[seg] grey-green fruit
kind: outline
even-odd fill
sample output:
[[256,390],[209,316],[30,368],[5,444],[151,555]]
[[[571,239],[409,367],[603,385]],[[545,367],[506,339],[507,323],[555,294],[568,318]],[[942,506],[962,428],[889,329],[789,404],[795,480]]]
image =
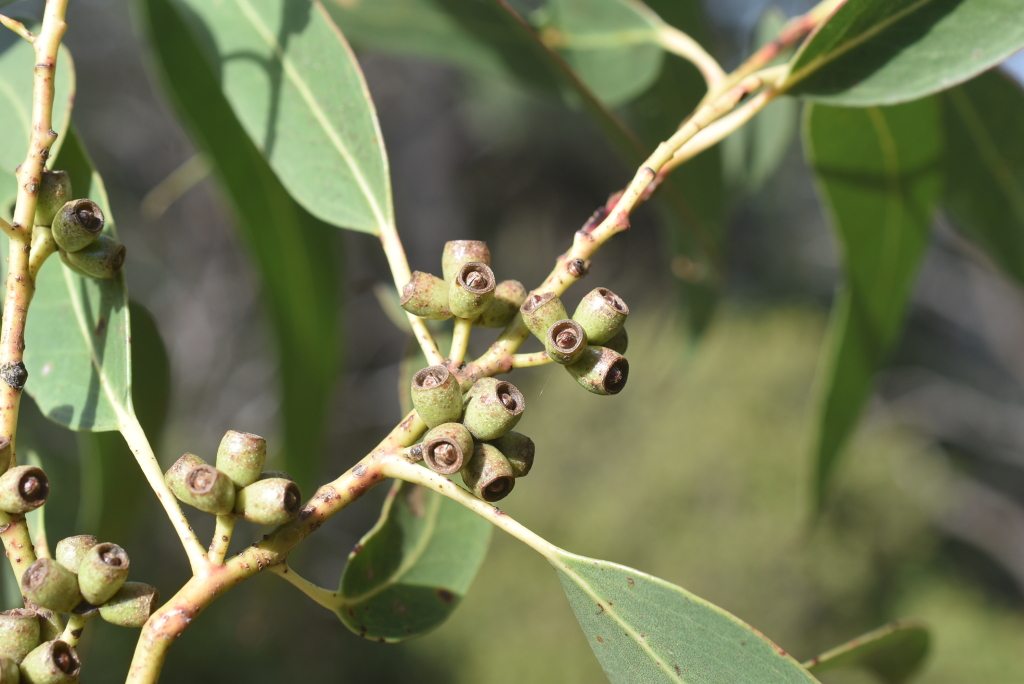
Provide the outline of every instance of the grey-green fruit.
[[37,201],[35,217],[35,225],[50,226],[56,214],[72,197],[72,189],[70,179],[66,171],[52,171],[44,169],[37,195]]
[[99,607],[100,616],[107,622],[120,626],[132,628],[141,628],[159,605],[159,593],[156,588],[150,585],[138,582],[125,582],[121,588],[105,603]]
[[588,346],[583,355],[576,363],[566,366],[567,370],[580,385],[592,393],[602,395],[613,395],[619,393],[625,386],[628,378],[629,368],[628,361],[620,354],[608,348],[596,346]]
[[628,346],[628,335],[625,327],[623,326],[612,338],[606,341],[601,345],[618,353],[623,355],[626,353]]
[[41,607],[60,613],[68,613],[79,604],[82,598],[79,589],[77,576],[52,559],[40,557],[27,568],[21,580],[21,589],[24,596]]
[[266,442],[264,438],[254,434],[229,430],[221,440],[216,457],[216,468],[227,475],[237,487],[244,487],[258,480],[264,466],[266,458]]
[[20,666],[22,684],[70,684],[77,681],[80,669],[80,661],[74,648],[60,640],[44,642],[38,646],[25,657]]
[[423,439],[422,448],[423,459],[430,469],[440,474],[451,474],[459,471],[467,459],[472,455],[474,442],[471,434],[465,426],[459,423],[447,423],[438,426],[427,432]]
[[516,316],[527,295],[526,289],[519,281],[513,280],[501,281],[495,288],[493,300],[473,323],[478,326],[488,328],[503,328]]
[[261,480],[275,478],[280,478],[288,480],[292,480],[294,479],[287,471],[279,470],[269,470],[261,473],[258,479]]
[[556,294],[550,292],[542,294],[533,294],[527,297],[519,309],[523,319],[530,331],[543,342],[550,327],[560,320],[567,319],[568,315],[564,306],[560,299]]
[[53,238],[59,247],[67,252],[72,253],[80,251],[94,242],[102,232],[105,224],[104,214],[96,203],[88,199],[70,200],[63,205],[52,219],[52,224],[40,224],[51,225]]
[[458,379],[444,366],[436,365],[422,369],[413,376],[411,394],[413,406],[429,429],[445,423],[456,422],[462,417],[463,399]]
[[172,464],[172,465],[164,474],[164,480],[174,495],[180,500],[184,501],[183,497],[188,496],[185,486],[185,478],[194,467],[207,464],[201,457],[191,453],[186,453]]
[[236,490],[233,481],[225,474],[210,465],[197,465],[190,470],[185,477],[183,490],[180,495],[176,494],[181,501],[202,511],[216,515],[224,515],[230,513],[234,508]]
[[42,470],[35,466],[26,465],[10,468],[0,478],[0,510],[13,514],[25,513],[40,507],[45,503],[49,490],[48,478]]
[[511,383],[486,376],[478,380],[468,393],[462,422],[476,440],[485,441],[496,439],[511,430],[519,421],[525,408],[525,401],[521,392]]
[[[0,657],[11,659],[16,662],[20,662],[24,657],[40,643],[40,624],[38,614],[35,610],[22,608],[0,612]],[[0,684],[8,680],[0,678]]]
[[496,282],[494,275],[489,266],[481,262],[470,262],[463,265],[449,285],[449,308],[454,316],[471,320],[476,318],[486,310],[494,299],[494,293]]
[[238,491],[236,498],[234,511],[253,523],[264,525],[279,525],[289,522],[299,515],[301,507],[301,493],[297,485],[291,480],[280,478],[272,478],[258,481]]
[[428,273],[417,271],[412,273],[411,279],[403,288],[399,304],[406,311],[420,317],[433,320],[444,320],[452,317],[452,313],[449,307],[449,284],[444,280]]
[[85,600],[94,605],[101,605],[111,598],[121,587],[127,579],[130,563],[127,553],[118,545],[110,543],[103,543],[93,546],[83,557],[78,572],[79,589]]
[[576,321],[582,326],[590,343],[594,345],[602,345],[616,335],[622,328],[629,312],[628,308],[622,299],[606,288],[598,287],[587,294],[581,301],[572,317]]
[[470,460],[463,468],[461,472],[464,482],[473,494],[484,501],[495,502],[507,496],[512,490],[515,484],[514,472],[508,461],[497,448],[490,444],[478,443]]
[[526,476],[532,468],[535,455],[535,445],[532,439],[523,434],[511,431],[491,442],[505,457],[509,462],[512,468],[514,477],[518,478]]
[[543,341],[547,355],[555,362],[564,365],[572,364],[581,358],[587,346],[587,337],[581,325],[576,321],[569,319],[559,320],[549,328]]
[[126,258],[126,250],[123,244],[108,235],[99,235],[92,243],[76,252],[65,251],[62,257],[66,262],[83,273],[90,277],[100,279],[113,278],[120,270]]
[[8,657],[0,657],[0,684],[17,684],[21,681],[19,663],[13,659]]
[[442,274],[445,281],[451,282],[464,264],[471,262],[480,262],[489,266],[491,262],[489,250],[485,242],[472,240],[446,241],[442,255]]
[[65,568],[72,572],[77,574],[81,562],[88,551],[99,543],[98,539],[92,535],[77,535],[60,540],[56,545],[54,556],[56,561]]

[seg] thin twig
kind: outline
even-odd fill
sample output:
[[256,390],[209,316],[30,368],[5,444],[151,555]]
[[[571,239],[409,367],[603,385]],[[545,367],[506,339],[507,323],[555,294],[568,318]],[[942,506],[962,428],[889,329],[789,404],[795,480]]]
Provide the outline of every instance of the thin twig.
[[209,562],[214,565],[222,565],[230,544],[236,520],[235,516],[227,515],[228,516],[220,515],[216,517],[215,528],[208,555]]
[[321,587],[300,576],[284,562],[269,568],[271,572],[284,579],[297,588],[313,601],[332,612],[336,612],[342,604],[338,591],[332,591]]
[[47,259],[57,251],[58,247],[52,235],[52,231],[49,227],[43,226],[35,226],[33,234],[28,267],[30,277],[35,282],[39,271]]
[[23,25],[22,23],[4,15],[0,15],[0,24],[6,27],[30,43],[34,44],[36,40],[36,36]]
[[540,351],[532,353],[514,354],[511,357],[511,367],[514,369],[540,366],[550,364],[552,360],[545,351]]
[[464,361],[473,327],[472,321],[460,318],[456,318],[454,323],[453,334],[448,362],[452,365],[457,367]]
[[[393,276],[396,287],[400,293],[412,277],[405,252],[395,227],[390,225],[383,228],[380,235],[380,239]],[[417,340],[428,362],[432,365],[440,365],[444,363],[444,358],[439,351],[437,345],[429,331],[424,320],[407,312],[407,317]]]
[[89,616],[83,616],[72,613],[69,616],[67,625],[59,639],[73,647],[77,646],[82,634],[85,624],[89,621]]

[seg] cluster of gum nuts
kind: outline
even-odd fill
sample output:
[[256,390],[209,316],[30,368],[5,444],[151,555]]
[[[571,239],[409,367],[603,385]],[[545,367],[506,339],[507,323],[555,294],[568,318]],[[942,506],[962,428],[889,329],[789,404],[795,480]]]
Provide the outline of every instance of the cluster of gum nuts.
[[93,278],[113,278],[125,262],[126,251],[124,245],[114,238],[103,233],[105,219],[102,211],[96,203],[88,199],[73,199],[70,179],[66,172],[45,170],[43,175],[38,194],[35,222],[37,230],[50,230],[64,264],[78,274]]
[[[629,311],[623,300],[606,288],[596,288],[585,296],[570,319],[560,298],[552,292],[528,294],[522,284],[512,279],[497,283],[490,266],[490,253],[485,243],[477,241],[453,241],[446,243],[442,257],[443,278],[417,271],[403,289],[400,305],[414,315],[433,320],[465,319],[480,327],[505,327],[520,315],[525,325],[544,345],[548,358],[564,367],[579,384],[596,395],[615,395],[624,388],[630,367],[623,356],[628,342],[624,324]],[[494,503],[511,493],[516,478],[526,476],[533,464],[536,446],[528,436],[512,431],[526,409],[523,395],[513,384],[490,377],[479,378],[464,395],[458,377],[442,364],[419,370],[412,379],[412,402],[418,414],[429,428],[421,444],[409,452],[441,475],[460,472],[467,487],[480,499]]]
[[301,506],[301,494],[299,488],[285,471],[263,471],[266,458],[266,441],[258,435],[230,430],[223,437],[217,451],[215,465],[210,465],[197,455],[188,453],[179,458],[164,474],[165,482],[179,500],[201,511],[215,515],[239,517],[257,524],[274,526],[286,523],[297,517]]

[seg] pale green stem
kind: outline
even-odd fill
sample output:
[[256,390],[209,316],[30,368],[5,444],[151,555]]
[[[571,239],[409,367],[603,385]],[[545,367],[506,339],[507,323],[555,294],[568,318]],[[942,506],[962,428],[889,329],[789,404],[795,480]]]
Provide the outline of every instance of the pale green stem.
[[467,351],[473,325],[471,320],[459,318],[455,318],[451,348],[448,361],[453,365],[457,366],[463,362]]
[[642,16],[654,27],[657,40],[663,49],[677,55],[690,62],[699,70],[710,90],[726,79],[726,74],[718,62],[696,41],[686,33],[667,23],[644,3],[639,0],[620,0]]
[[0,24],[11,30],[30,43],[35,43],[36,37],[32,32],[28,31],[22,23],[4,15],[0,15]]
[[512,354],[512,369],[542,366],[551,363],[552,361],[545,351],[541,351],[532,353]]
[[77,646],[85,625],[91,616],[83,616],[72,613],[69,616],[67,625],[59,639],[73,647]]
[[228,516],[221,515],[216,517],[215,529],[209,550],[208,557],[211,564],[216,565],[222,565],[229,547],[236,520],[235,516],[227,515]]
[[52,236],[52,232],[49,227],[41,226],[35,226],[33,232],[31,248],[28,267],[30,277],[35,281],[37,277],[38,273],[46,259],[56,252],[58,247]]
[[[400,293],[406,284],[411,280],[411,273],[403,246],[397,233],[397,229],[392,225],[388,225],[381,230],[380,239],[397,289]],[[444,359],[426,325],[425,320],[412,314],[407,313],[407,317],[417,340],[429,364],[434,365],[443,365]]]
[[195,154],[170,173],[166,178],[148,192],[141,202],[140,209],[144,217],[152,220],[161,217],[171,205],[183,196],[196,185],[208,176],[212,167],[202,154]]
[[1,217],[0,218],[0,229],[10,238],[21,239],[21,231],[16,228],[11,224]]
[[317,585],[302,577],[289,567],[287,562],[269,567],[270,571],[286,580],[319,605],[333,612],[337,612],[342,604],[338,591],[331,591]]

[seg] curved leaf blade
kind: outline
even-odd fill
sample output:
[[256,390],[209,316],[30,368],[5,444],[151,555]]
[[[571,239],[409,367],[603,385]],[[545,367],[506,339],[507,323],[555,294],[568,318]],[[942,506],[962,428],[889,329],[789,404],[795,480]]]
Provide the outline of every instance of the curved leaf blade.
[[872,670],[887,684],[903,684],[919,669],[930,647],[930,633],[923,623],[915,620],[897,620],[871,631],[814,658],[803,664],[809,671],[816,674],[837,669],[856,666],[864,666]]
[[788,87],[791,93],[819,101],[850,106],[880,105],[911,101],[956,85],[995,65],[1024,46],[1024,24],[1017,0],[862,0],[843,4],[793,58]]
[[439,626],[450,616],[466,593],[486,554],[492,527],[490,523],[454,501],[419,486],[398,481],[390,492],[378,523],[362,539],[350,555],[340,582],[339,592],[341,604],[337,612],[341,620],[350,630],[368,639],[395,642],[418,636]]
[[716,684],[809,683],[817,681],[798,662],[759,632],[732,615],[675,585],[628,567],[563,552],[553,561],[575,614],[604,670],[612,684]]

